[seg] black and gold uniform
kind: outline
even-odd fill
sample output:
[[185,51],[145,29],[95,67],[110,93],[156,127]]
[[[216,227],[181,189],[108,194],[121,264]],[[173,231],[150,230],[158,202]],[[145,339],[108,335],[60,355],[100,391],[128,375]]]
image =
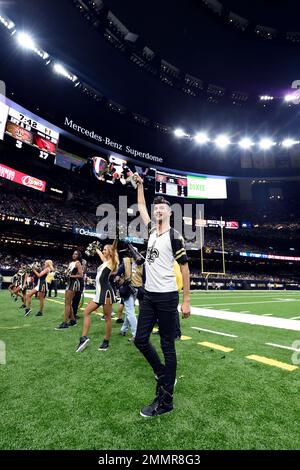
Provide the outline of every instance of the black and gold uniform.
[[[108,266],[108,262],[104,262],[100,267],[98,267],[96,279],[96,293],[94,297],[93,301],[99,305],[103,305],[106,303],[110,303],[112,304],[116,302],[115,297],[115,293],[113,288],[110,282],[109,278],[111,274],[111,270]],[[109,302],[106,300],[109,299]]]
[[[69,277],[67,285],[66,290],[70,290],[75,292],[79,292],[81,289],[83,281],[82,278],[73,278]],[[78,274],[78,269],[76,265],[77,262],[76,261],[69,263],[69,267],[68,270],[69,276]]]

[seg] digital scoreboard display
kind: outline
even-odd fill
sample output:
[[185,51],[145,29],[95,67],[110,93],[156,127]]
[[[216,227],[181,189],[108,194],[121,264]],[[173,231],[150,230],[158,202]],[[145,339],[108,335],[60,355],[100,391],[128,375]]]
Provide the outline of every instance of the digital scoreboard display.
[[201,199],[226,199],[227,197],[226,178],[216,178],[201,176],[187,176],[188,184],[188,198]]
[[183,197],[187,197],[187,187],[188,185],[187,178],[183,176],[174,175],[162,172],[156,171],[155,182],[155,193],[170,196]]
[[202,176],[189,176],[191,175],[184,176],[171,174],[164,172],[156,171],[155,182],[155,192],[162,195],[180,197],[198,199],[227,199],[226,178],[217,178]]
[[4,139],[5,127],[6,125],[9,108],[9,106],[4,103],[3,104],[0,100],[0,140],[2,140]]
[[13,139],[17,148],[22,149],[25,144],[29,145],[37,149],[37,155],[46,161],[50,155],[55,156],[59,139],[59,133],[49,126],[48,128],[41,122],[30,117],[20,112],[12,107],[9,108],[5,131],[6,135]]

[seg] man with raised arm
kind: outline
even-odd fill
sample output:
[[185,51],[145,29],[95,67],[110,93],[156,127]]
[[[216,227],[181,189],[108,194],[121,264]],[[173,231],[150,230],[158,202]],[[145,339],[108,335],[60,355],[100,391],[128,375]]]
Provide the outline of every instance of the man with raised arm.
[[[151,229],[150,220],[145,201],[143,182],[140,176],[135,176],[137,187],[138,208],[144,224],[149,226],[149,235],[145,266],[145,295],[141,305],[135,341],[135,345],[142,353],[153,369],[157,383],[155,400],[149,405],[144,407],[139,414],[144,417],[152,417],[173,411],[173,391],[176,379],[176,357],[175,342],[176,320],[179,299],[174,268],[174,261],[179,262],[183,280],[183,292],[182,317],[187,319],[190,315],[190,278],[186,252],[182,236],[170,226],[171,209],[168,201],[162,197],[156,197],[153,202],[155,226]],[[162,350],[164,357],[164,365],[161,361],[155,349],[149,340],[154,324],[158,322]]]

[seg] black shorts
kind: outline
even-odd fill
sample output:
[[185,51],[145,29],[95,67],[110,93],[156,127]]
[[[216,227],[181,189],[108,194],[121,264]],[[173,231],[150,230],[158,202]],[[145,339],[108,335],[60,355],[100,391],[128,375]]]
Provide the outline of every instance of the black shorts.
[[69,290],[76,292],[81,292],[81,289],[80,280],[81,279],[71,278],[68,283],[67,287],[66,288],[67,292]]
[[45,294],[48,292],[48,288],[47,284],[45,280],[39,279],[37,284],[34,288],[35,291],[37,292],[41,292]]
[[[103,305],[107,304],[105,303],[112,304],[116,302],[115,295],[115,293],[111,285],[108,285],[101,289],[96,289],[96,294],[93,299],[93,300],[98,306]],[[107,300],[108,299],[111,301],[107,302]]]

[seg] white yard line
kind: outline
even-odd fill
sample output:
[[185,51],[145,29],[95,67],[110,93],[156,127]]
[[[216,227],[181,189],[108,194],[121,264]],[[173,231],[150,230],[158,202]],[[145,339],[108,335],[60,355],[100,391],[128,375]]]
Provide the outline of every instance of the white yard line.
[[211,333],[224,336],[237,338],[238,336],[231,334],[221,332],[207,329],[195,327],[191,327],[191,329],[193,329],[197,330]]
[[[222,305],[226,306],[227,305],[233,306],[238,305],[247,305],[258,304],[277,303],[281,303],[282,305],[283,301],[281,300],[275,300],[273,301],[258,301],[250,302],[252,301],[242,302],[233,302],[221,303],[207,304],[199,305],[195,305],[195,307],[205,307],[203,308],[217,306]],[[294,302],[300,302],[300,298],[299,300],[294,300]]]
[[278,294],[282,293],[287,294],[287,293],[291,294],[299,294],[300,290],[292,290],[292,289],[287,291],[276,289],[271,290],[257,289],[243,289],[230,291],[228,290],[219,290],[221,291],[211,290],[207,291],[202,289],[194,289],[190,292],[195,293],[211,294],[215,294],[215,295],[219,292],[223,294],[229,294],[234,293],[232,294],[247,293],[252,293],[254,292],[259,293]]
[[295,348],[281,345],[273,343],[264,343],[267,345],[279,348],[290,350],[297,352],[300,352],[300,349]]
[[270,327],[295,331],[300,331],[300,322],[296,320],[287,319],[278,317],[269,317],[261,315],[249,314],[242,314],[235,312],[229,312],[221,310],[216,310],[204,308],[191,307],[191,311],[192,315],[200,316],[219,319],[232,321],[249,324],[265,326]]
[[[289,294],[285,291],[277,292],[266,292],[262,293],[258,291],[254,291],[250,292],[250,291],[229,292],[219,291],[219,293],[204,293],[206,292],[200,293],[202,292],[193,293],[193,291],[191,291],[191,295],[194,296],[220,297],[233,296],[237,297],[242,296],[247,296],[245,297],[252,296],[274,296],[278,297],[283,296],[287,296],[290,298]],[[292,292],[292,297],[300,295],[300,290],[298,294],[297,292]]]

